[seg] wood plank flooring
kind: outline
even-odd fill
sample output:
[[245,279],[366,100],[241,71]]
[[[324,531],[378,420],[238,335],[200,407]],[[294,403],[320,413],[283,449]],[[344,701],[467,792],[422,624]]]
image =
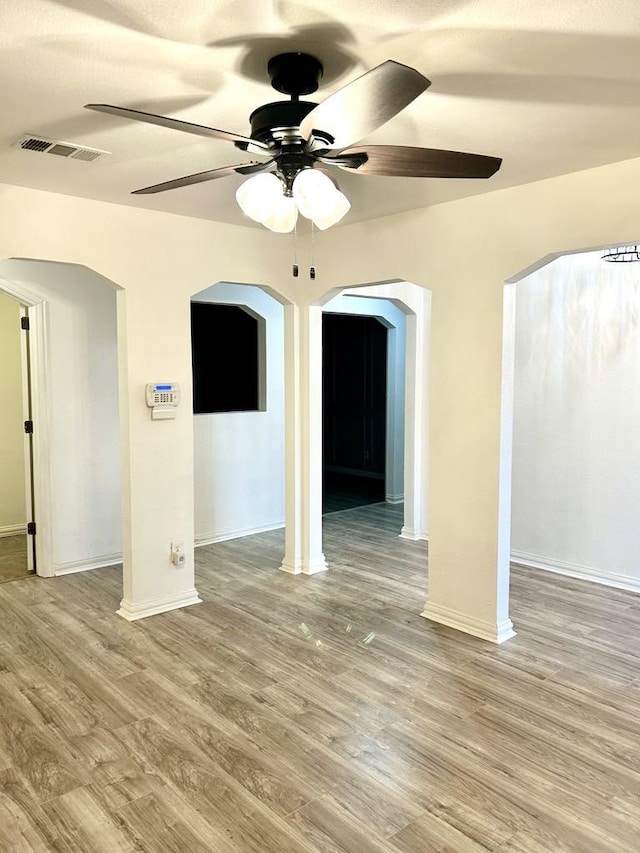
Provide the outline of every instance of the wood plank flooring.
[[277,571],[283,548],[282,530],[197,549],[197,587],[205,603],[131,624],[114,615],[121,596],[121,573],[115,567],[51,580],[29,579],[0,586],[0,851],[195,853],[432,853],[604,853],[640,850],[640,600],[633,594],[514,567],[512,613],[519,635],[500,648],[428,622],[418,616],[426,595],[426,545],[398,539],[402,508],[374,505],[325,518],[325,551],[331,571],[298,579]]
[[11,536],[0,537],[0,583],[18,578],[31,576],[33,573],[29,571],[27,561],[27,534]]

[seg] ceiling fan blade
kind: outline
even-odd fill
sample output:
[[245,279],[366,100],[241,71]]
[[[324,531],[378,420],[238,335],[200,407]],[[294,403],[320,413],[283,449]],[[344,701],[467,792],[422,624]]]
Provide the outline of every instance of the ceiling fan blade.
[[343,148],[356,142],[391,119],[430,86],[430,81],[414,69],[389,59],[337,91],[316,107],[305,117],[300,126],[302,136],[309,140],[316,130],[323,136],[330,135],[333,139],[331,148]]
[[244,150],[248,148],[269,150],[268,146],[263,143],[241,135],[180,120],[131,109],[104,104],[87,104],[84,108],[133,120],[139,121],[185,132],[204,137],[220,139],[233,142],[240,148]]
[[324,163],[338,166],[343,169],[361,174],[407,177],[456,178],[485,179],[490,177],[498,171],[502,162],[501,158],[452,151],[403,146],[374,146],[352,147],[342,151],[334,156],[322,156],[317,158]]
[[270,160],[262,163],[253,162],[223,167],[194,174],[140,189],[132,192],[132,194],[151,194],[213,180],[235,173],[246,175],[256,173],[262,171],[270,166],[274,161]]

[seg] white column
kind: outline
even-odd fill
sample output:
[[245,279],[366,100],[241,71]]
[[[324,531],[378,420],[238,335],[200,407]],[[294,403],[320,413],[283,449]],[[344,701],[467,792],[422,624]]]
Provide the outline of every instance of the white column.
[[[173,305],[166,300],[153,317],[140,287],[139,291],[118,291],[118,328],[123,536],[124,595],[118,614],[130,621],[200,602],[194,583],[193,530],[193,428],[190,357],[189,302],[178,295]],[[178,382],[182,385],[182,401],[175,420],[151,420],[144,393],[146,383],[163,379]],[[178,568],[170,562],[171,543],[180,541],[187,561]],[[165,324],[166,338],[161,334]],[[153,326],[155,335],[148,333]]]
[[320,306],[285,306],[285,448],[286,470],[286,525],[285,556],[280,569],[293,574],[314,574],[328,568],[322,549],[322,310]]
[[491,302],[486,297],[474,299],[475,293],[488,292],[489,284],[477,282],[476,292],[467,287],[463,297],[452,284],[446,298],[440,299],[432,319],[432,346],[433,368],[431,372],[430,486],[429,595],[422,616],[497,644],[515,635],[508,611],[509,565],[509,499],[513,353],[513,302],[508,296],[503,309],[501,287],[495,285]]

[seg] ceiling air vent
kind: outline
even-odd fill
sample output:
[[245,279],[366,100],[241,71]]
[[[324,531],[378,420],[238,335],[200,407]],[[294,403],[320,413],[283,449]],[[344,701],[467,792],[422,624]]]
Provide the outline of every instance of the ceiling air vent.
[[53,140],[30,134],[26,134],[14,143],[13,147],[17,147],[22,149],[39,153],[50,154],[69,159],[77,160],[86,163],[90,163],[110,153],[99,149],[90,148],[71,143]]

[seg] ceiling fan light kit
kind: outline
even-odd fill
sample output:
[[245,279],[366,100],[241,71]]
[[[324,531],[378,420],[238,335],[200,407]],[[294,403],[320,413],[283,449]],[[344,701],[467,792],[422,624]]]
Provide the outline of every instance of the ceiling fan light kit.
[[457,152],[413,147],[380,145],[351,147],[399,113],[430,86],[430,81],[416,70],[391,60],[387,60],[341,88],[319,104],[299,99],[316,91],[323,74],[323,65],[316,57],[301,52],[279,54],[271,58],[267,68],[273,88],[291,99],[266,104],[253,111],[250,117],[251,133],[247,136],[167,117],[105,104],[87,104],[88,109],[232,143],[240,150],[269,158],[210,170],[136,190],[135,194],[157,193],[212,180],[232,174],[251,175],[237,190],[236,199],[244,214],[273,231],[287,233],[295,228],[299,211],[322,231],[339,222],[350,209],[350,202],[330,177],[315,167],[319,164],[363,175],[483,179],[491,177],[501,166],[501,158]]

